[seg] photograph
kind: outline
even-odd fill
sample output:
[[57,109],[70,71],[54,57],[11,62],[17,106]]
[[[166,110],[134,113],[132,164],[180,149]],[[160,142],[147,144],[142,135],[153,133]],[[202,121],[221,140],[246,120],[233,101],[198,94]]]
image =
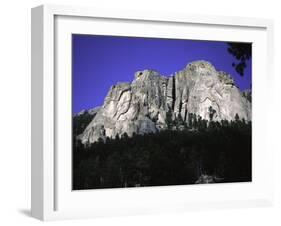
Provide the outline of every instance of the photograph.
[[98,189],[180,185],[197,186],[196,184],[231,183],[252,182],[252,43],[225,41],[162,38],[156,37],[129,37],[125,36],[78,34],[73,33],[72,38],[72,135],[72,190]]

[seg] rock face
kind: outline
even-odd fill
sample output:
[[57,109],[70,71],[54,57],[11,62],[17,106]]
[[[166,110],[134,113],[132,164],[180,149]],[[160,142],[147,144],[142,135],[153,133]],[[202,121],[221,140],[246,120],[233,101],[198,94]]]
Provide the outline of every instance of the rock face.
[[[96,142],[100,139],[106,140],[106,137],[115,138],[117,135],[122,136],[125,132],[129,136],[135,134],[153,133],[160,130],[167,129],[167,119],[168,115],[174,120],[180,117],[184,122],[188,122],[189,112],[202,117],[202,119],[218,121],[223,120],[234,120],[237,113],[240,119],[244,118],[247,122],[251,120],[251,103],[235,85],[234,81],[228,74],[216,70],[209,62],[203,61],[197,61],[189,64],[182,70],[171,76],[162,76],[157,72],[152,70],[136,71],[134,80],[130,83],[120,83],[112,86],[109,91],[105,99],[103,106],[97,110],[94,118],[79,137],[84,144]],[[210,108],[212,111],[212,117],[210,114]]]
[[82,110],[78,113],[73,116],[82,116],[86,114],[92,115],[95,116],[100,109],[100,107],[97,107],[87,110],[84,109]]

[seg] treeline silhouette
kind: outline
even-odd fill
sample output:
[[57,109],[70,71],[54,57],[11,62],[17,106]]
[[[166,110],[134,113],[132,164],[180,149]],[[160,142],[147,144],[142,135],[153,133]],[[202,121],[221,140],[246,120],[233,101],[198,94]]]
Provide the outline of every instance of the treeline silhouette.
[[192,126],[182,126],[177,129],[174,127],[182,120],[175,121],[175,125],[169,125],[169,129],[155,133],[142,135],[134,134],[131,138],[126,134],[120,137],[117,135],[115,139],[107,138],[104,142],[101,138],[98,142],[85,146],[76,139],[74,133],[73,142],[73,190],[84,189],[113,188],[145,186],[177,185],[194,184],[201,175],[213,175],[221,179],[221,182],[244,182],[251,181],[252,177],[252,163],[251,122],[240,120],[238,114],[233,122],[224,120],[219,122],[199,119],[195,121],[191,120]]

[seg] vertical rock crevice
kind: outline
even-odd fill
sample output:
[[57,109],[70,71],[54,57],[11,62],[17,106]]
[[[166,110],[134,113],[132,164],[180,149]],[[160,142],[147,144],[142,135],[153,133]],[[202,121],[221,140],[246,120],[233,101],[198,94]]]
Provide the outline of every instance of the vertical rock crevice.
[[176,83],[175,85],[176,81],[175,76],[173,76],[172,79],[172,111],[176,110],[175,109],[176,94]]

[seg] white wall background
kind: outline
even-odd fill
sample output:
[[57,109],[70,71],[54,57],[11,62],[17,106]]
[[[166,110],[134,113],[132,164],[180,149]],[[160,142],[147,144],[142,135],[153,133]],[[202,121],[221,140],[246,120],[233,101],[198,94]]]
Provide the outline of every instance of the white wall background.
[[272,116],[269,122],[272,146],[275,150],[275,171],[269,177],[275,177],[275,197],[276,201],[274,207],[266,208],[219,210],[156,215],[109,218],[105,219],[81,220],[53,222],[47,224],[56,225],[120,225],[124,226],[131,225],[231,225],[281,225],[281,198],[280,194],[281,188],[281,154],[280,140],[281,98],[280,85],[281,80],[278,76],[280,72],[279,64],[281,63],[281,36],[281,20],[280,7],[277,0],[255,1],[236,0],[232,1],[218,0],[192,0],[172,0],[168,1],[160,0],[104,0],[100,1],[94,0],[57,0],[52,2],[48,0],[43,1],[27,0],[7,0],[1,2],[0,15],[0,79],[0,143],[0,225],[37,225],[42,223],[29,216],[30,198],[30,82],[30,8],[45,3],[88,6],[106,8],[147,10],[198,14],[239,16],[271,18],[275,20],[275,41],[274,46],[275,54],[275,86],[274,95],[267,98],[275,98],[275,108],[269,110]]

